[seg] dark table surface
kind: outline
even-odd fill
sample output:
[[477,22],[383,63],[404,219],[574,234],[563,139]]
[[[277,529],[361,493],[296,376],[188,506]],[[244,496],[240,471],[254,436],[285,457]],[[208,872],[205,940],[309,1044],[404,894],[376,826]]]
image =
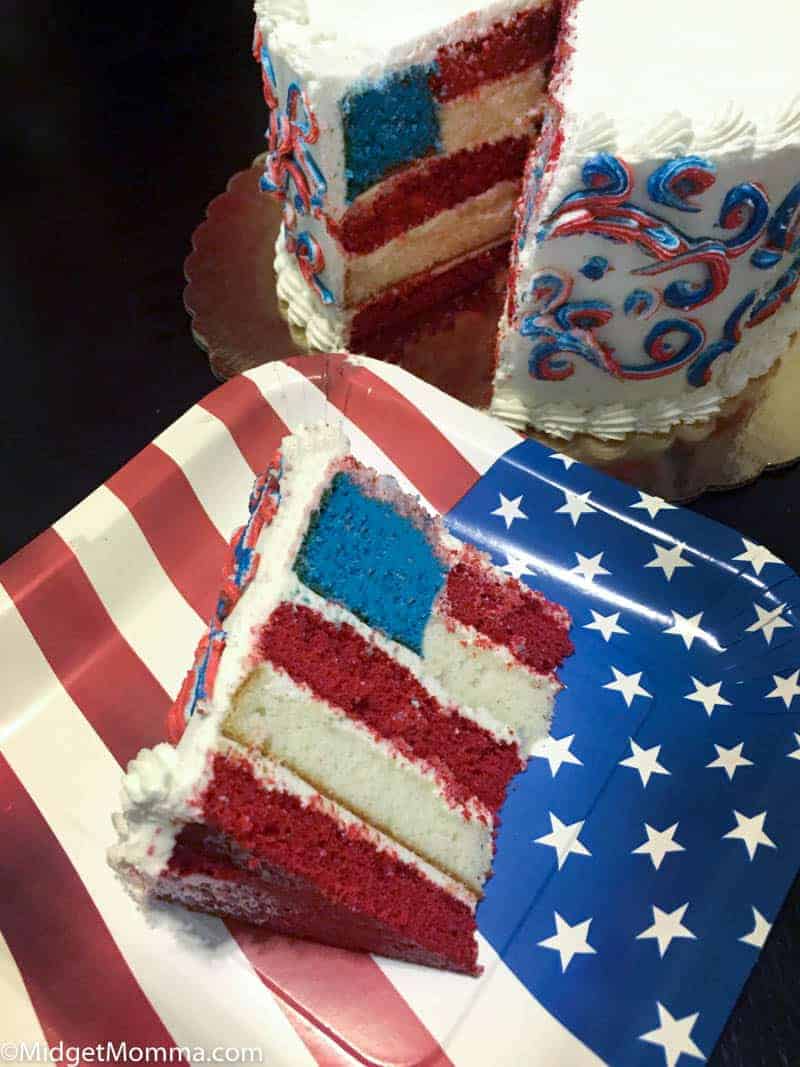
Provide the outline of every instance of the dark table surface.
[[[250,58],[251,0],[206,4],[147,0],[130,5],[22,0],[5,6],[0,37],[0,77],[7,80],[1,124],[4,248],[0,286],[3,367],[0,559],[7,557],[76,504],[216,384],[203,353],[193,343],[182,303],[183,263],[207,203],[262,149],[265,121],[258,70]],[[800,1064],[800,884],[795,885],[710,1063],[742,1067]],[[690,506],[765,544],[800,570],[800,467],[794,467],[739,490],[704,497]]]

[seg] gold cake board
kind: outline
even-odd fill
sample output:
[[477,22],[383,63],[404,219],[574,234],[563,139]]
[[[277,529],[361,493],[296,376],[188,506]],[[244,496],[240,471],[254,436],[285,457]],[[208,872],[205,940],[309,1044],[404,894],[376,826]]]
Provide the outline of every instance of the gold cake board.
[[[530,436],[654,495],[673,501],[692,500],[707,490],[740,487],[768,470],[788,465],[800,459],[800,336],[796,336],[789,350],[769,373],[753,381],[714,418],[694,424],[680,424],[668,435],[633,434],[620,441],[606,441],[584,434],[567,441],[530,430]],[[280,223],[280,209],[258,191],[259,163],[233,176],[225,192],[209,205],[206,219],[193,234],[193,249],[184,266],[187,283],[184,298],[196,343],[207,353],[213,373],[223,380],[258,365],[311,351],[303,332],[288,324],[287,309],[277,298],[273,268],[274,246]],[[482,314],[473,308],[416,338],[407,363],[409,369],[424,368],[423,375],[451,391],[450,382],[435,380],[438,352],[456,353],[464,362],[489,359],[485,346],[492,343],[501,298],[495,296]],[[471,385],[460,399],[472,400],[476,394]]]

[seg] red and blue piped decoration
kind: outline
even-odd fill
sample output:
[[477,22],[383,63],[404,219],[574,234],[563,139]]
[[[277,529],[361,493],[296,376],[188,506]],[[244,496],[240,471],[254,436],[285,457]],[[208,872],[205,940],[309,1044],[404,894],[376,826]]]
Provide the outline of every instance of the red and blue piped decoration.
[[[770,220],[769,198],[764,188],[756,182],[742,182],[725,195],[716,224],[728,237],[691,236],[667,219],[630,201],[634,186],[633,170],[624,160],[603,152],[587,160],[582,169],[583,188],[567,195],[536,232],[538,242],[587,234],[637,248],[654,262],[630,271],[632,275],[651,277],[691,267],[703,270],[703,281],[673,280],[664,289],[634,288],[623,301],[625,317],[648,320],[663,306],[687,313],[714,301],[728,288],[732,261],[748,253],[766,236],[765,244],[751,255],[750,263],[765,270],[776,265],[785,253],[800,251],[800,183],[793,188]],[[649,362],[633,366],[621,364],[614,356],[614,349],[596,333],[613,319],[614,309],[602,301],[567,302],[574,282],[559,271],[543,270],[532,280],[528,298],[536,304],[536,310],[521,317],[520,333],[536,341],[529,360],[530,376],[544,380],[564,380],[575,372],[575,356],[620,379],[642,380],[664,376],[688,367],[688,381],[697,387],[709,382],[713,362],[740,342],[743,325],[751,329],[771,316],[790,299],[800,283],[797,261],[758,302],[755,289],[731,312],[720,339],[706,347],[706,329],[697,318],[675,317],[656,322],[642,342]],[[702,211],[699,198],[716,183],[715,164],[695,155],[670,160],[652,172],[646,183],[650,200],[672,210],[689,213]],[[595,256],[579,272],[593,279]]]
[[220,659],[227,639],[224,623],[254,577],[259,566],[259,556],[255,548],[262,530],[272,522],[279,503],[280,453],[273,458],[268,470],[256,480],[249,501],[249,520],[233,536],[223,574],[222,586],[215,614],[197,648],[193,665],[187,674],[167,717],[168,738],[174,744],[179,740],[198,703],[212,697]]
[[297,233],[298,216],[321,218],[328,183],[309,148],[319,140],[319,126],[306,94],[295,81],[288,86],[285,109],[280,106],[275,69],[268,49],[257,25],[254,40],[254,55],[261,65],[264,96],[269,111],[268,146],[264,172],[260,180],[260,189],[282,202],[287,252],[296,255],[302,275],[324,303],[333,303],[333,295],[320,279],[325,266],[324,254],[317,240],[308,232]]

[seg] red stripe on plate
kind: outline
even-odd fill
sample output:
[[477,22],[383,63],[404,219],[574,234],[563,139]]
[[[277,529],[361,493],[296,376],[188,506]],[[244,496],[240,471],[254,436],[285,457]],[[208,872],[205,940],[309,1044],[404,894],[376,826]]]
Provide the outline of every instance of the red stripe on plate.
[[121,635],[70,548],[54,530],[50,528],[0,567],[0,578],[49,664],[69,694],[118,761],[124,766],[142,747],[154,745],[163,740],[164,720],[170,701],[161,686]]
[[433,1037],[398,993],[371,957],[270,934],[245,924],[229,922],[229,928],[264,983],[340,1045],[360,1063],[405,1066],[423,1064],[427,1067],[447,1067],[451,1062]]
[[135,979],[64,851],[6,760],[0,754],[0,812],[4,814],[3,861],[0,865],[0,925],[19,969],[48,1044],[84,1046],[126,1041],[133,1046],[172,1049],[174,1042]]
[[344,356],[304,356],[286,362],[326,392],[328,400],[365,433],[413,483],[417,489],[441,514],[449,511],[479,479],[479,474],[441,432],[406,398],[382,379],[363,367],[347,362]]
[[151,444],[105,483],[133,515],[156,556],[173,583],[186,600],[205,621],[214,613],[221,578],[229,547],[204,510],[183,470],[157,446]]
[[214,415],[224,423],[254,473],[259,474],[266,470],[281,440],[289,431],[275,411],[264,399],[256,384],[246,376],[236,376],[200,401],[200,406]]
[[[161,741],[170,699],[117,630],[72,552],[54,530],[48,531],[0,568],[0,577],[62,684],[121,764],[141,748]],[[287,970],[285,955],[267,953],[238,930],[235,935],[264,982],[305,1015],[310,1022],[347,1050],[365,1048],[381,1063],[416,1064],[428,1056],[431,1067],[448,1063],[436,1042],[370,956],[336,953],[319,945],[302,945],[306,967]],[[216,597],[225,546],[200,505],[181,469],[152,444],[110,480],[109,486],[134,515],[170,579],[203,618],[209,615]],[[258,447],[257,437],[273,449],[283,425],[261,401],[262,424],[254,414],[247,448]],[[64,935],[60,918],[50,930],[56,944]],[[232,401],[224,419],[235,418],[238,408]],[[381,1050],[388,1044],[397,1057],[389,1061]],[[88,949],[79,955],[83,963],[92,956]],[[316,1056],[302,1029],[297,1031]],[[239,397],[251,403],[243,389]]]
[[280,996],[276,996],[276,1002],[305,1044],[319,1067],[353,1067],[356,1062],[351,1056],[324,1034],[315,1026],[308,1022],[304,1016]]

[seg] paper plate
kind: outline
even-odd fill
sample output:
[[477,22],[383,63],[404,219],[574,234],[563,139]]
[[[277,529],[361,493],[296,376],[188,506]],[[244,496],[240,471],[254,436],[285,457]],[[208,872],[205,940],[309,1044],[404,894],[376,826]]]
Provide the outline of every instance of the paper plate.
[[[338,357],[306,357],[257,368],[217,389],[75,509],[0,568],[0,640],[8,665],[0,749],[0,811],[4,813],[0,959],[4,1001],[3,1040],[134,1049],[184,1047],[208,1058],[269,1063],[568,1067],[595,1064],[681,1065],[710,1054],[800,864],[799,578],[776,557],[733,531],[633,489],[513,432],[387,364]],[[123,766],[140,748],[163,739],[165,716],[215,599],[228,534],[241,520],[253,474],[264,466],[287,428],[321,418],[345,424],[356,456],[414,488],[460,534],[490,551],[499,564],[570,608],[576,652],[566,666],[551,740],[538,748],[503,810],[496,870],[478,914],[484,975],[477,980],[270,936],[259,930],[165,907],[145,917],[125,894],[104,862]]]

